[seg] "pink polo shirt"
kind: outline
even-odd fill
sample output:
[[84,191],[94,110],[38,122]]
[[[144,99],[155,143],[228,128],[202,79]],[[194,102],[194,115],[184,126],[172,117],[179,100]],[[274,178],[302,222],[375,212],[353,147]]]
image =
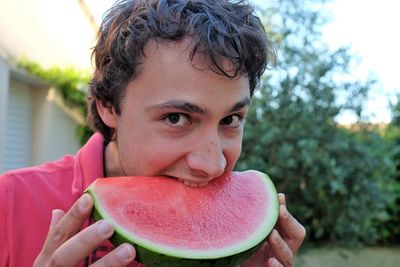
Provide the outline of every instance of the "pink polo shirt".
[[[56,161],[47,163],[39,166],[10,171],[0,176],[0,267],[30,267],[39,253],[44,243],[48,231],[52,210],[56,209],[69,210],[70,206],[80,197],[89,184],[93,182],[96,178],[103,177],[103,137],[97,132],[75,156],[68,155]],[[87,266],[103,256],[114,247],[107,241],[82,262],[79,266]]]

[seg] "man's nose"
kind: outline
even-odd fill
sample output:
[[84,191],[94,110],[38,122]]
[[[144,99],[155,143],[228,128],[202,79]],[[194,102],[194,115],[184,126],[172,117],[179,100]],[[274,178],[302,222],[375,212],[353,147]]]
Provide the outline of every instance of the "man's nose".
[[193,173],[193,175],[200,176],[203,178],[212,179],[220,176],[224,173],[227,163],[223,148],[222,143],[217,133],[213,134],[203,135],[200,140],[196,140],[196,144],[194,144],[194,149],[188,154],[186,159],[188,166]]

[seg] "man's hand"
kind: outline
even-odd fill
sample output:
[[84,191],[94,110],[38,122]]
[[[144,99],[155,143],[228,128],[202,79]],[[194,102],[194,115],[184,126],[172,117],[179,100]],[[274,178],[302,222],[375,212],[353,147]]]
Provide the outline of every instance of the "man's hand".
[[[90,215],[93,206],[93,202],[89,194],[84,194],[71,208],[66,214],[61,210],[53,210],[49,231],[44,245],[39,255],[35,261],[33,266],[37,267],[48,266],[75,266],[86,257],[103,242],[113,235],[114,230],[111,224],[104,220],[99,221],[81,231],[80,230],[84,222]],[[113,266],[117,267],[121,266],[125,266],[134,260],[136,253],[133,247],[128,244],[122,244],[104,257],[92,265],[97,267],[104,266],[108,267]]]
[[305,237],[306,233],[305,229],[288,211],[286,207],[286,203],[284,194],[279,194],[279,201],[280,205],[279,216],[276,228],[272,232],[263,246],[251,257],[245,263],[240,266],[242,267],[294,267],[295,256]]

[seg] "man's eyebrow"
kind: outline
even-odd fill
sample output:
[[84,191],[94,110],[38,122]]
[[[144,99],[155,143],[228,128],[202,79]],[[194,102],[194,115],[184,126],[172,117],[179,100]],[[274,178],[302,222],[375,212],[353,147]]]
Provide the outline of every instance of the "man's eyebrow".
[[166,109],[171,108],[181,110],[190,113],[194,113],[205,114],[206,112],[207,111],[203,109],[197,105],[193,104],[192,103],[180,100],[171,100],[166,102],[148,107],[148,110],[159,109]]
[[244,107],[249,106],[250,104],[250,99],[251,98],[247,97],[242,100],[238,102],[231,108],[230,112],[234,112],[238,111]]
[[[186,101],[180,100],[171,100],[166,102],[148,107],[147,110],[166,109],[175,109],[184,111],[189,113],[193,113],[206,114],[209,112],[207,110],[202,108],[195,104]],[[234,112],[238,111],[244,107],[251,105],[250,104],[250,98],[247,97],[242,100],[236,103],[229,111],[230,112]]]

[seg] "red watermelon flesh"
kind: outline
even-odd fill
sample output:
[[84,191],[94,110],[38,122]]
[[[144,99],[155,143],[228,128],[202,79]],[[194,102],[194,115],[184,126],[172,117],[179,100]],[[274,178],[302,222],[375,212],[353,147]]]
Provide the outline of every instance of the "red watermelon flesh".
[[278,217],[278,200],[276,190],[268,176],[258,171],[247,171],[245,172],[233,172],[226,176],[215,179],[206,186],[197,188],[189,187],[174,179],[163,177],[117,177],[97,179],[87,190],[94,198],[96,212],[103,218],[110,220],[114,225],[117,233],[122,239],[154,252],[179,258],[200,259],[212,259],[225,257],[243,252],[257,245],[265,239],[272,229]]

